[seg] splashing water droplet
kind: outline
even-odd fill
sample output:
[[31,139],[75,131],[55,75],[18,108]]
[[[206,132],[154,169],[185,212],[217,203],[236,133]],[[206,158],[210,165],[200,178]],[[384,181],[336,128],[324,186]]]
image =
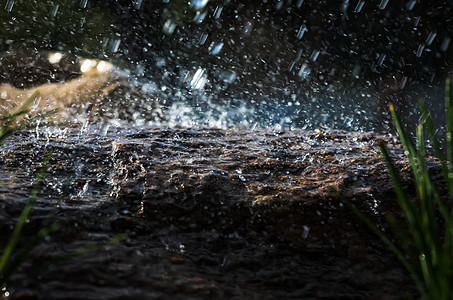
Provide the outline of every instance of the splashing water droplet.
[[5,6],[5,10],[8,12],[11,12],[13,8],[14,4],[14,0],[8,0]]

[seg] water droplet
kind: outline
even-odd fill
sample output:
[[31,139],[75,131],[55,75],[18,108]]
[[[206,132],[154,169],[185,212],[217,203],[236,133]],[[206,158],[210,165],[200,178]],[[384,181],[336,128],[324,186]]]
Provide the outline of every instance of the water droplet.
[[305,0],[298,0],[297,4],[296,5],[297,8],[300,8],[302,5],[304,1]]
[[221,7],[217,6],[215,10],[213,15],[215,19],[218,19],[220,16],[222,12],[223,8],[224,7]]
[[310,57],[310,61],[314,62],[315,61],[316,61],[320,53],[320,51],[318,50],[313,50],[313,51]]
[[365,3],[365,1],[359,1],[356,6],[354,10],[354,12],[358,13],[359,12],[361,11]]
[[110,52],[114,53],[118,51],[120,44],[121,40],[120,39],[116,39],[114,40],[113,40],[110,46]]
[[191,4],[194,9],[196,10],[200,10],[202,9],[207,5],[208,1],[209,0],[192,0]]
[[170,35],[175,31],[176,27],[176,25],[172,20],[168,19],[164,24],[163,28],[163,32]]
[[449,37],[445,37],[443,41],[442,42],[440,49],[443,52],[447,51],[448,48],[451,40]]
[[400,89],[404,89],[404,88],[406,84],[408,79],[407,76],[404,76],[401,81],[400,88]]
[[211,55],[215,55],[219,54],[224,45],[224,43],[222,42],[214,45],[213,43],[212,43],[209,49],[209,54]]
[[142,0],[136,0],[134,4],[134,9],[140,9],[142,2]]
[[385,54],[381,54],[378,60],[378,65],[381,66],[382,66],[383,63],[386,57],[386,56]]
[[198,24],[202,23],[207,15],[207,12],[205,11],[203,12],[197,11],[195,16],[194,18],[194,22]]
[[305,24],[301,26],[297,34],[297,38],[300,39],[301,39],[306,31],[308,31],[307,27]]
[[417,1],[416,0],[412,0],[408,2],[406,6],[407,10],[411,11],[414,7]]
[[421,57],[422,54],[425,48],[425,45],[424,44],[420,44],[417,50],[416,55],[417,57]]
[[303,64],[300,69],[298,73],[298,75],[301,79],[305,79],[310,73],[310,70],[307,64]]
[[308,226],[304,225],[303,228],[302,238],[305,239],[308,237],[309,232],[310,228]]
[[14,0],[8,0],[5,6],[5,10],[8,12],[11,12],[13,8],[14,4]]
[[427,46],[428,45],[431,45],[437,34],[436,32],[430,32],[430,33],[426,41]]
[[385,9],[389,1],[390,0],[382,0],[379,6],[379,7],[381,10]]
[[58,12],[59,6],[58,4],[57,4],[53,6],[50,12],[50,14],[53,18],[54,17],[56,16]]
[[81,0],[80,3],[80,7],[82,8],[86,8],[88,1],[89,0]]

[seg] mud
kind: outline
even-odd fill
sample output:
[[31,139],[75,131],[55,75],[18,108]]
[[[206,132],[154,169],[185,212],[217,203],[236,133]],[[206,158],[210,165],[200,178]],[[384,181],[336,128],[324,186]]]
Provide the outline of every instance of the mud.
[[[268,130],[247,130],[193,129],[88,127],[84,128],[51,128],[15,133],[0,151],[0,246],[4,246],[21,211],[29,198],[32,186],[46,153],[51,154],[48,170],[32,215],[25,229],[23,242],[50,220],[61,223],[62,227],[37,247],[8,287],[11,299],[209,299],[213,298],[246,299],[396,299],[418,296],[416,288],[405,270],[395,257],[353,213],[345,207],[330,188],[338,189],[380,226],[385,226],[384,213],[399,211],[384,163],[376,144],[378,140],[384,140],[402,171],[405,182],[410,185],[409,171],[405,163],[403,150],[393,137],[375,134],[338,131]],[[127,233],[128,239],[58,264],[34,276],[39,267],[80,247],[101,242],[121,233]],[[433,172],[438,172],[436,161],[430,160]]]

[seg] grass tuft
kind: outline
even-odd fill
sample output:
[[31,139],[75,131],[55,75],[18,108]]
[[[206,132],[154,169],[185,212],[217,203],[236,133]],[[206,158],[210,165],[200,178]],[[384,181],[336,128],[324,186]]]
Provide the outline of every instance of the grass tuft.
[[[453,193],[453,83],[448,78],[446,88],[447,132],[446,136],[447,148],[445,155],[435,132],[431,118],[422,99],[419,102],[422,119],[417,128],[415,142],[404,128],[403,124],[394,106],[390,104],[390,111],[410,165],[415,182],[416,196],[412,198],[403,185],[400,175],[391,158],[386,146],[382,141],[379,145],[382,155],[385,160],[403,216],[403,222],[398,221],[396,217],[391,214],[387,215],[388,219],[395,231],[398,242],[398,246],[366,216],[360,211],[349,200],[343,199],[341,200],[370,227],[396,255],[409,272],[424,299],[453,299],[453,209],[452,205]],[[438,189],[429,172],[426,156],[425,130],[431,140],[434,151],[440,162],[449,195],[441,196]]]

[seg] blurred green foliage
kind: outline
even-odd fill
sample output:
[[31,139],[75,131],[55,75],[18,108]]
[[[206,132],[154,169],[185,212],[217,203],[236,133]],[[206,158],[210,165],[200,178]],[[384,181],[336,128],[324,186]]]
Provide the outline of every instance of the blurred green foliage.
[[93,57],[101,57],[115,37],[110,14],[98,9],[84,6],[84,1],[76,0],[42,0],[38,1],[22,0],[0,0],[0,41],[0,52],[12,49],[26,49],[70,51],[75,54]]

